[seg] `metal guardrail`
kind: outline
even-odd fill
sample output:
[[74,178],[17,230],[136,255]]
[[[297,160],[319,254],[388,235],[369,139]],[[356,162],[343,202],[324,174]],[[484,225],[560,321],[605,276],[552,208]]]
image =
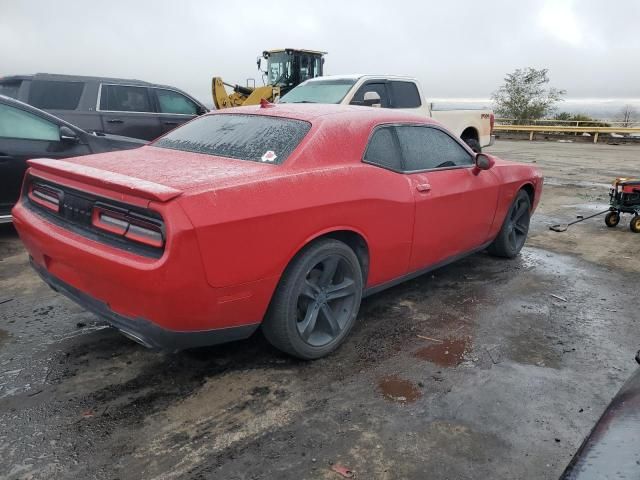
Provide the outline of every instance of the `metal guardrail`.
[[[604,126],[602,127],[614,126],[626,128],[631,128],[640,127],[640,121],[612,121],[592,119],[588,120],[568,120],[546,119],[538,119],[534,120],[527,120],[527,125],[543,125],[547,124],[552,125],[567,124],[578,127],[581,126]],[[505,125],[518,125],[518,122],[523,122],[521,120],[506,118],[496,118],[495,120],[496,124]]]
[[515,131],[530,132],[529,141],[533,140],[535,132],[556,133],[585,133],[594,134],[593,143],[597,143],[599,134],[604,133],[630,134],[635,133],[640,134],[640,127],[614,127],[592,126],[569,126],[547,125],[494,125],[494,131]]

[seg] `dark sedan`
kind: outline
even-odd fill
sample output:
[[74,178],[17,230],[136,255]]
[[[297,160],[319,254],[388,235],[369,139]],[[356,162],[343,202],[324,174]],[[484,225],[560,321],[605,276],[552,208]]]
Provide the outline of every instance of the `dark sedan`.
[[75,157],[89,154],[136,148],[146,144],[146,141],[122,136],[89,133],[48,113],[14,99],[0,95],[0,223],[11,222],[10,210],[18,200],[23,177],[27,167],[26,159],[42,157],[59,158]]

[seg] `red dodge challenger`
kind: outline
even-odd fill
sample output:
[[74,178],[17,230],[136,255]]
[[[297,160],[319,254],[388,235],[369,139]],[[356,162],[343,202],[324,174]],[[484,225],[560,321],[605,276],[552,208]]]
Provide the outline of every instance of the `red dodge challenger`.
[[52,287],[109,322],[114,327],[145,346],[172,351],[247,338],[261,326],[266,338],[276,347],[301,359],[315,359],[328,354],[344,341],[356,319],[361,298],[483,249],[508,259],[517,255],[525,242],[531,215],[540,200],[543,178],[533,166],[508,162],[485,154],[476,154],[438,123],[391,109],[328,105],[265,104],[216,112],[197,118],[141,149],[92,155],[71,160],[31,159],[20,202],[13,208],[14,223],[38,273]]

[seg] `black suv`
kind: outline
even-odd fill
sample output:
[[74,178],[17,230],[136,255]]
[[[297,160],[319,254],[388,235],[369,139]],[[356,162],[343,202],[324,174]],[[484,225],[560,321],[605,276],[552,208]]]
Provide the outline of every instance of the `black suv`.
[[206,107],[192,97],[173,87],[159,85],[141,81],[109,78],[48,74],[39,73],[34,75],[11,76],[0,78],[0,94],[17,99],[53,114],[87,131],[119,135],[149,140],[154,139],[181,124],[208,111]]

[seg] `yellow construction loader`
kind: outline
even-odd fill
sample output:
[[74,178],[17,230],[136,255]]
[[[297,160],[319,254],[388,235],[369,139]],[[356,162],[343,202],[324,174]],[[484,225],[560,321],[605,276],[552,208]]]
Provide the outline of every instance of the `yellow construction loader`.
[[[327,52],[286,48],[266,51],[257,59],[258,70],[264,75],[265,86],[256,87],[254,80],[252,87],[247,80],[247,86],[225,83],[221,77],[212,77],[212,97],[216,109],[220,109],[245,105],[252,105],[259,104],[261,99],[273,102],[299,84],[310,78],[322,76],[323,72],[324,56]],[[262,69],[263,60],[266,61],[266,70]],[[229,94],[226,87],[230,87],[233,91]]]

